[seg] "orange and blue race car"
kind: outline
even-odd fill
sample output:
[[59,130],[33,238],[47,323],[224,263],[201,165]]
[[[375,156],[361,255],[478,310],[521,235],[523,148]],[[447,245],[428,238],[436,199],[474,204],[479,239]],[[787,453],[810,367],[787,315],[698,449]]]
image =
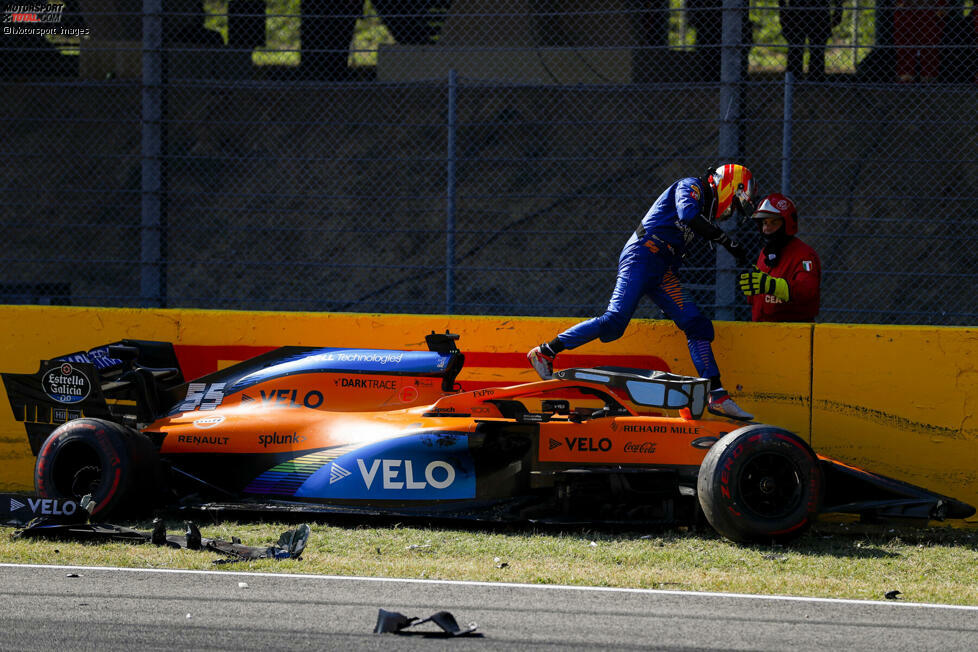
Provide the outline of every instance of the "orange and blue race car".
[[775,425],[736,422],[704,414],[709,381],[665,372],[619,367],[572,368],[559,371],[552,380],[462,392],[456,380],[464,361],[454,334],[429,334],[426,351],[343,348],[284,347],[189,381],[184,378],[171,343],[130,339],[42,361],[36,374],[2,374],[14,416],[23,422],[35,457],[35,489],[41,499],[69,500],[92,496],[92,517],[165,507],[277,513],[334,513],[556,523],[610,523],[637,526],[709,523],[721,535],[739,542],[787,541],[801,534],[821,512],[857,514],[865,519],[921,522],[973,516],[975,509],[958,500],[817,455],[802,438]]

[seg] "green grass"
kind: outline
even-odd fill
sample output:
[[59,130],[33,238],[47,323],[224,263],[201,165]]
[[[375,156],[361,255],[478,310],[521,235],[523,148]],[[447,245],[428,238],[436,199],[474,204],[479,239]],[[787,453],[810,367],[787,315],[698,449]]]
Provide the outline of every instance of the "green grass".
[[[402,524],[344,525],[313,523],[310,539],[302,560],[263,560],[215,567],[228,570],[604,586],[883,600],[885,592],[899,590],[904,601],[978,605],[978,531],[966,528],[899,529],[843,523],[821,523],[792,546],[741,546],[707,533],[673,530],[650,534],[584,530],[494,530],[421,527]],[[5,526],[0,533],[1,562],[183,569],[213,569],[217,553],[125,544],[88,544],[11,538],[16,529]],[[246,545],[272,545],[293,523],[222,523],[201,525],[203,536],[226,540],[238,535]],[[170,522],[169,533],[180,533],[180,522]],[[148,531],[148,522],[128,524]]]

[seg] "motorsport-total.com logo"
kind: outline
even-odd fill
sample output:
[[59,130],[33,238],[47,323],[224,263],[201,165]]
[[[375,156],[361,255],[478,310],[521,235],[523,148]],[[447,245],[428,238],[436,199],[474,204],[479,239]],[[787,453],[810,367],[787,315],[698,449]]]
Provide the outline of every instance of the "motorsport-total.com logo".
[[11,3],[4,6],[2,19],[4,35],[25,36],[49,36],[86,37],[90,36],[90,29],[83,27],[67,27],[63,25],[64,4],[46,3]]

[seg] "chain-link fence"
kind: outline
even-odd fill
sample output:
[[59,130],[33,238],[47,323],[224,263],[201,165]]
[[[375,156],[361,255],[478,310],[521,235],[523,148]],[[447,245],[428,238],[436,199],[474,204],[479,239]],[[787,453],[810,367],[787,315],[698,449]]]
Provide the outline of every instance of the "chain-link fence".
[[[978,15],[968,0],[763,0],[747,6],[740,0],[203,0],[69,0],[63,3],[5,3],[0,41],[0,219],[4,234],[0,302],[331,311],[588,316],[602,312],[612,289],[619,250],[655,197],[676,178],[700,175],[719,162],[741,161],[751,167],[762,193],[785,191],[800,207],[800,236],[818,250],[824,267],[821,322],[973,324],[978,316],[978,261],[973,246],[978,218]],[[699,244],[681,274],[705,311],[716,318],[749,318],[725,256]],[[742,224],[734,234],[756,250],[762,243],[752,224]],[[661,316],[649,301],[637,316]]]

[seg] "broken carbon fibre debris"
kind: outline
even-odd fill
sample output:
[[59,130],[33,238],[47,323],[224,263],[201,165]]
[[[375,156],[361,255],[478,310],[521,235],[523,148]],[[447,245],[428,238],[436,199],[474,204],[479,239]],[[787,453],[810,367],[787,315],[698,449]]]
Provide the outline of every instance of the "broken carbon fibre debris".
[[[473,635],[477,627],[477,623],[471,622],[464,628],[459,626],[454,616],[449,611],[439,611],[424,619],[420,620],[416,617],[407,617],[400,613],[379,609],[376,626],[374,630],[374,634],[388,633],[433,636],[441,636],[452,637]],[[409,628],[414,627],[428,622],[432,622],[442,629],[442,633],[437,633],[414,631],[403,631]]]
[[276,544],[269,546],[243,546],[237,536],[228,541],[203,537],[197,525],[190,521],[185,521],[185,535],[167,535],[163,520],[158,518],[153,521],[153,531],[147,532],[107,523],[66,523],[56,519],[38,518],[32,520],[22,529],[15,532],[13,538],[41,538],[61,540],[126,542],[136,544],[150,543],[159,546],[216,552],[226,556],[213,562],[221,564],[262,559],[300,559],[308,541],[310,530],[308,525],[304,524],[281,534]]

